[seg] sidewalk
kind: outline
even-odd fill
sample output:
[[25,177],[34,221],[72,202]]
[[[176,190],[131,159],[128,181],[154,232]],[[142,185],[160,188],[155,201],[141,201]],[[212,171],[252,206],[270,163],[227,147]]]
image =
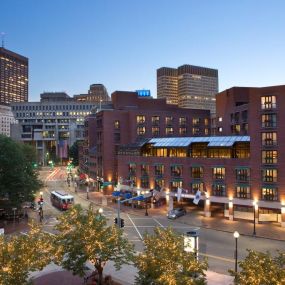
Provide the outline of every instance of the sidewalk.
[[[203,212],[193,206],[187,211],[187,215],[179,218],[179,222],[186,224],[190,226],[194,226],[211,229],[219,231],[234,233],[232,232],[237,231],[242,235],[248,236],[252,236],[253,232],[253,223],[249,221],[243,220],[239,220],[231,221],[223,217],[204,217]],[[285,241],[285,228],[283,228],[279,225],[270,223],[264,223],[262,224],[256,224],[256,237],[260,238],[264,238],[276,240]],[[101,192],[89,192],[89,201],[94,203],[102,207],[102,200],[104,196]],[[155,209],[148,209],[149,215],[151,216],[166,215],[167,211],[167,206],[163,206]],[[144,215],[145,209],[132,209],[131,207],[127,207],[121,206],[121,210],[122,212],[126,211],[130,213],[140,215]],[[117,209],[117,205],[111,202],[112,198],[111,196],[105,196],[109,202],[107,206],[113,209]],[[85,199],[85,192],[82,190],[77,193],[81,198]]]
[[[82,285],[84,280],[84,279],[77,276],[72,275],[72,273],[67,271],[56,265],[50,264],[41,271],[34,272],[30,275],[33,279],[34,285],[51,285],[49,284],[58,285],[56,284],[65,285]],[[137,274],[137,270],[134,266],[126,265],[122,266],[121,270],[117,271],[115,269],[112,262],[108,262],[104,269],[104,275],[111,275],[113,280],[123,285],[133,285],[135,280],[135,275]],[[206,271],[207,285],[228,285],[232,284],[233,278],[230,276],[225,275],[216,273],[211,271]],[[92,268],[87,275],[91,274],[93,267],[91,264],[87,264],[89,268]]]

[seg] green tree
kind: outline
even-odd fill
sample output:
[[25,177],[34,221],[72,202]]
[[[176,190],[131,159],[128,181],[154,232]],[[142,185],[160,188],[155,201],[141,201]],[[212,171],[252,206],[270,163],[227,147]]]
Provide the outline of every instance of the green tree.
[[32,201],[34,198],[34,194],[38,191],[42,184],[38,178],[38,173],[34,167],[34,163],[36,160],[36,156],[35,151],[33,147],[28,145],[16,142],[6,136],[0,135],[0,147],[1,151],[0,156],[0,198],[7,198],[10,204],[14,206],[18,206],[24,201]]
[[76,140],[71,147],[69,149],[69,157],[72,158],[72,162],[74,166],[78,166],[79,162],[79,152],[78,143]]
[[138,274],[135,285],[147,285],[151,284],[156,285],[201,285],[206,284],[205,273],[208,266],[206,261],[197,261],[194,254],[184,251],[184,240],[183,236],[175,233],[172,229],[168,228],[166,229],[156,228],[153,235],[146,234],[144,238],[145,249],[143,253],[139,254],[135,262],[136,266],[138,269]]
[[272,257],[269,253],[257,252],[252,250],[248,250],[248,255],[244,260],[239,262],[240,271],[236,273],[232,270],[229,271],[233,277],[234,275],[236,284],[243,285],[278,285],[285,284],[285,253],[278,252],[278,254],[276,257]]
[[74,207],[59,217],[59,223],[55,227],[58,231],[57,240],[57,244],[61,249],[63,258],[62,259],[61,264],[65,269],[70,270],[77,275],[84,276],[84,271],[86,268],[86,262],[90,261],[98,271],[99,279],[99,285],[102,285],[103,269],[107,261],[113,261],[116,269],[119,270],[123,264],[130,264],[134,255],[133,247],[123,235],[123,231],[114,226],[107,226],[107,219],[99,213],[94,211],[91,205],[87,211],[84,211],[80,205],[75,205]]
[[54,237],[47,233],[43,232],[39,226],[32,224],[29,232],[25,235],[21,235],[9,237],[4,235],[0,236],[0,285],[29,284],[29,272],[43,269],[47,265],[54,260],[54,256],[57,256],[56,252],[54,249]]

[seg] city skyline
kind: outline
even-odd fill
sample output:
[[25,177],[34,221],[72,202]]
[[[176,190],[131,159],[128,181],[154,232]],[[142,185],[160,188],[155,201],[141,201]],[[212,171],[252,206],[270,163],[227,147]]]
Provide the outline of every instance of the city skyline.
[[235,86],[254,86],[258,87],[283,84],[282,69],[285,62],[284,50],[285,40],[280,36],[285,22],[282,13],[285,3],[276,0],[272,6],[266,1],[240,1],[236,3],[202,1],[198,3],[191,1],[182,1],[178,3],[170,1],[144,1],[143,3],[107,1],[86,1],[82,4],[75,1],[63,1],[59,3],[55,1],[37,3],[36,1],[23,2],[14,0],[2,4],[4,12],[0,20],[0,31],[5,33],[5,48],[28,57],[30,62],[29,77],[29,101],[38,101],[41,93],[45,91],[65,91],[70,95],[86,93],[90,84],[103,83],[110,94],[116,90],[126,90],[149,89],[156,98],[156,69],[165,66],[174,67],[187,64],[210,67],[219,70],[219,91]]

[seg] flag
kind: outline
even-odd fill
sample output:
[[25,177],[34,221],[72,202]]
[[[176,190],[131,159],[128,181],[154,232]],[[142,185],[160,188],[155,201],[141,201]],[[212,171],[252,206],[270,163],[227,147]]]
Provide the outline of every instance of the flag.
[[198,205],[199,202],[201,197],[201,191],[199,190],[198,189],[195,195],[195,198],[193,199],[193,203],[197,205]]
[[177,200],[179,203],[182,195],[182,188],[178,187],[177,190]]

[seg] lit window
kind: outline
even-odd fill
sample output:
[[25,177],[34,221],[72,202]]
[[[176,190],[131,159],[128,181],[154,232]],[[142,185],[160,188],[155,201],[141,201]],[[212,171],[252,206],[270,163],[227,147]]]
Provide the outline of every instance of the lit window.
[[277,145],[277,133],[275,132],[263,132],[262,135],[262,145],[264,146],[268,146]]
[[250,187],[248,186],[236,186],[236,198],[248,199],[252,198],[251,197]]
[[262,163],[267,164],[273,164],[277,163],[277,151],[275,150],[265,150],[267,151],[262,151]]
[[222,122],[223,118],[222,120],[222,117],[219,117],[218,120],[220,122]]
[[139,115],[135,118],[137,119],[137,124],[140,124],[145,123],[145,116],[141,115]]
[[263,182],[277,182],[277,169],[269,168],[267,169],[262,169],[262,178]]
[[274,201],[278,201],[278,189],[275,187],[262,187],[261,193],[262,199],[263,200]]
[[261,108],[264,109],[272,109],[276,108],[276,96],[272,95],[273,96],[262,96],[261,99]]
[[144,135],[146,131],[145,127],[137,127],[137,135]]

